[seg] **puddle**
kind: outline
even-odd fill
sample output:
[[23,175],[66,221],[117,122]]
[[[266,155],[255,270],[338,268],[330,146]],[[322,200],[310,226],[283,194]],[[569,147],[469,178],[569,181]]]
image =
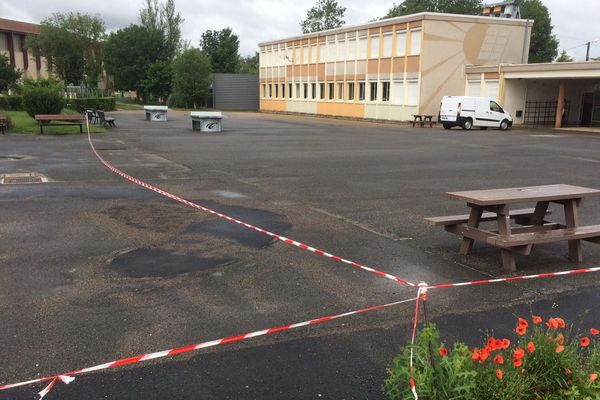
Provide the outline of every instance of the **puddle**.
[[140,248],[130,251],[121,254],[109,261],[110,268],[120,274],[132,278],[163,277],[171,277],[191,272],[208,270],[231,263],[235,259],[229,258],[202,257],[183,255],[177,255],[165,250],[157,249]]
[[[219,218],[188,225],[185,233],[201,233],[208,234],[233,240],[245,246],[255,248],[263,248],[269,246],[275,239],[240,225]],[[284,216],[270,211],[234,206],[218,206],[213,209],[224,214],[278,234],[284,234],[292,228],[292,225],[284,221]]]

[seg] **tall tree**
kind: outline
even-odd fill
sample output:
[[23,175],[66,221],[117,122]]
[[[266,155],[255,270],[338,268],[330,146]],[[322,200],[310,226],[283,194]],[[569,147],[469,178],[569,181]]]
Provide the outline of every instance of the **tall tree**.
[[210,59],[207,54],[196,48],[191,48],[180,54],[173,62],[173,71],[174,75],[173,84],[173,94],[170,103],[175,106],[181,106],[187,108],[197,108],[206,104],[210,92],[211,78],[211,64]]
[[170,93],[173,79],[173,72],[171,63],[166,61],[158,61],[149,66],[146,74],[146,78],[141,82],[145,92],[154,100],[165,102]]
[[115,88],[121,90],[136,90],[138,95],[145,98],[144,86],[142,82],[147,75],[148,68],[157,61],[166,61],[162,32],[137,25],[131,25],[110,34],[106,42],[104,56],[106,71],[114,77]]
[[232,29],[228,27],[219,31],[208,30],[203,33],[200,42],[202,50],[208,55],[211,61],[213,73],[237,73],[239,58],[238,52],[239,48],[239,40],[237,35],[233,34]]
[[521,0],[520,4],[521,14],[521,18],[534,20],[533,30],[532,28],[529,56],[529,62],[534,63],[551,62],[558,56],[558,48],[559,42],[556,36],[553,32],[553,27],[548,9],[540,0]]
[[163,4],[156,0],[146,0],[145,7],[140,10],[140,21],[142,25],[148,29],[157,30],[162,33],[164,40],[164,45],[168,60],[172,61],[176,55],[182,50],[181,26],[184,20],[176,10],[174,0],[167,0]]
[[58,76],[67,83],[78,84],[85,80],[86,85],[97,88],[99,75],[102,71],[102,61],[103,43],[106,36],[104,21],[97,16],[72,12],[67,14],[57,13],[41,22],[40,35],[28,36],[27,45],[32,48],[33,52],[46,58]]
[[346,9],[347,8],[339,6],[336,0],[317,0],[317,4],[307,11],[306,19],[301,20],[300,25],[304,34],[342,27],[345,23],[344,16]]
[[434,12],[458,14],[473,15],[477,15],[481,13],[482,9],[482,0],[405,0],[398,4],[393,4],[392,8],[390,8],[384,18],[391,18],[415,13],[426,12]]
[[570,62],[574,61],[574,58],[568,54],[566,50],[562,50],[562,51],[559,56],[556,60],[556,62]]
[[238,73],[254,74],[258,74],[259,70],[259,53],[255,52],[253,56],[240,57],[238,69]]
[[9,59],[4,55],[0,55],[0,92],[5,92],[9,88],[14,85],[17,80],[22,76],[21,72],[16,69],[15,66],[10,65]]

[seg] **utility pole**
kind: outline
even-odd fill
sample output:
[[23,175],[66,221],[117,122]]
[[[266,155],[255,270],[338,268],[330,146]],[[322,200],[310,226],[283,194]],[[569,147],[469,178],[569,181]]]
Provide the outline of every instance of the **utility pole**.
[[587,43],[586,60],[587,61],[589,61],[590,49],[591,43],[589,40]]

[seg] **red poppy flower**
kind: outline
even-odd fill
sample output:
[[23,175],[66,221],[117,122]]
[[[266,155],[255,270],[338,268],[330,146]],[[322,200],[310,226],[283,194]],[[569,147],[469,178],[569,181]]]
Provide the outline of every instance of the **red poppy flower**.
[[590,339],[587,337],[583,337],[580,339],[580,343],[582,347],[586,347],[589,346],[590,342]]
[[529,353],[533,353],[535,351],[535,347],[534,343],[530,341],[527,345],[527,349]]
[[522,318],[518,318],[518,326],[521,327],[527,328],[529,326],[527,321],[526,320]]
[[502,339],[502,348],[504,349],[508,349],[508,346],[509,348],[511,342],[510,340],[505,338],[506,339]]
[[478,348],[474,348],[472,351],[472,361],[474,361],[475,362],[480,360],[480,355],[479,350]]
[[555,353],[560,353],[564,351],[565,347],[563,345],[559,345],[560,346],[557,346],[555,351],[557,352]]
[[500,365],[504,364],[504,360],[502,356],[502,355],[499,354],[494,357],[493,362],[494,364],[498,364]]
[[522,359],[525,354],[525,351],[521,348],[516,348],[514,352],[514,358]]
[[491,338],[488,338],[487,343],[487,348],[488,346],[491,350],[495,345],[495,339],[493,337],[489,337]]
[[526,327],[518,326],[516,329],[516,333],[522,336],[526,334],[527,329]]
[[448,350],[444,347],[440,347],[439,350],[439,354],[442,358],[443,357],[447,356],[448,352]]
[[480,352],[480,362],[483,363],[486,361],[490,354],[486,349],[482,349]]
[[555,330],[558,329],[559,325],[558,321],[554,318],[550,318],[546,324],[548,327]]
[[555,318],[555,319],[557,322],[559,327],[561,328],[565,328],[566,325],[563,319],[561,318]]
[[522,364],[522,358],[514,358],[513,361],[513,365],[516,367],[520,367]]
[[561,332],[560,334],[558,334],[554,341],[561,345],[565,344],[564,343],[564,336]]
[[498,350],[503,348],[504,344],[503,345],[503,340],[499,339],[496,339],[494,345],[495,349]]
[[499,380],[502,380],[503,378],[503,374],[502,370],[498,369],[496,369],[496,375]]
[[533,316],[532,321],[533,319],[533,323],[537,325],[542,323],[542,318],[539,316]]
[[598,374],[596,373],[591,373],[589,377],[590,383],[594,382],[598,377]]
[[594,328],[590,328],[590,332],[592,336],[593,334],[594,336],[599,334],[600,332],[600,330]]

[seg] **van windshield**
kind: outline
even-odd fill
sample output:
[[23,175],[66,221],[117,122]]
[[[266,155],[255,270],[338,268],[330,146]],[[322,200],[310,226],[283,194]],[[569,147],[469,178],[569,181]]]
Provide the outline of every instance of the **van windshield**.
[[490,110],[496,112],[503,112],[503,110],[496,102],[492,101],[490,101]]

